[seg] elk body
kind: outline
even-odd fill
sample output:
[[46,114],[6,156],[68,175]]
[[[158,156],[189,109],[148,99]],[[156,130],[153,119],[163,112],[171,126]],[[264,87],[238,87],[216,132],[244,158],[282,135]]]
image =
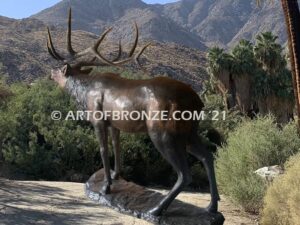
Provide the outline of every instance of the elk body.
[[[71,56],[68,60],[62,57],[58,54],[53,46],[52,39],[48,29],[48,51],[55,59],[63,61],[65,65],[60,69],[52,70],[51,78],[55,81],[78,101],[84,109],[92,112],[99,111],[134,112],[132,111],[150,113],[156,111],[165,111],[169,112],[169,117],[173,111],[181,111],[200,112],[203,107],[203,104],[198,95],[194,92],[190,86],[175,80],[165,77],[161,77],[145,80],[131,80],[123,78],[118,74],[108,73],[104,73],[88,75],[91,70],[82,69],[83,66],[93,66],[110,65],[117,66],[136,59],[137,64],[139,58],[148,45],[144,46],[139,53],[134,54],[138,41],[138,29],[135,24],[136,38],[133,47],[128,55],[128,59],[120,60],[121,52],[121,45],[120,45],[118,57],[111,61],[105,58],[98,50],[101,43],[111,29],[107,30],[99,39],[94,46],[77,54],[73,49],[71,43],[71,9],[69,15],[68,40],[68,50]],[[207,209],[210,212],[217,212],[219,197],[216,182],[212,154],[201,141],[197,134],[198,120],[156,120],[148,119],[132,120],[124,119],[114,120],[110,117],[100,120],[91,117],[89,119],[93,126],[100,145],[100,150],[105,172],[106,184],[100,192],[103,194],[109,194],[112,179],[118,179],[120,172],[120,131],[133,133],[142,132],[148,133],[152,141],[157,149],[165,159],[172,165],[173,169],[177,172],[178,178],[176,183],[170,192],[155,206],[148,212],[155,216],[159,216],[170,204],[182,190],[183,188],[191,182],[191,175],[187,160],[187,154],[190,153],[203,162],[205,168],[207,172],[210,186],[211,196],[211,202]],[[110,168],[108,156],[108,138],[109,132],[112,138],[113,149],[115,158],[114,173],[110,174]],[[93,58],[90,62],[82,61],[72,66],[69,65],[69,62],[88,54],[92,54]]]

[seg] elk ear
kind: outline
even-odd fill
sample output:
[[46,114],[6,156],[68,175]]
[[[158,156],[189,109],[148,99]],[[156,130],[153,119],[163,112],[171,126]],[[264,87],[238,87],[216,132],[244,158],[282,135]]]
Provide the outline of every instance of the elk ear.
[[63,74],[63,75],[67,77],[68,76],[70,76],[70,73],[72,69],[70,65],[68,64],[67,64],[64,66],[63,67],[61,70]]

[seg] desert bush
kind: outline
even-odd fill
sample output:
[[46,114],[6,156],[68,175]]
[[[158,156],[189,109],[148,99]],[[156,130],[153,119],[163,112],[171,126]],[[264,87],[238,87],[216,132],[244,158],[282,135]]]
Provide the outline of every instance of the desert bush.
[[262,212],[262,216],[261,225],[294,225],[299,224],[300,218],[300,160],[300,152],[296,155],[291,157],[286,164],[285,169],[286,169],[285,174],[276,178],[272,184],[268,189],[266,195],[264,199],[264,208]]
[[12,94],[10,90],[9,89],[8,85],[7,85],[5,80],[3,76],[1,74],[0,76],[0,109],[4,106],[7,101]]
[[156,149],[148,136],[144,134],[127,134],[123,133],[121,136],[121,156],[123,165],[122,166],[122,175],[127,179],[145,185],[158,185],[168,186],[172,184],[172,180],[176,178],[171,166],[162,158],[160,154]]
[[[203,110],[207,116],[205,120],[200,122],[199,130],[201,135],[208,138],[212,143],[219,145],[223,142],[225,142],[228,137],[229,133],[235,129],[240,123],[244,117],[242,113],[234,108],[228,110],[226,107],[222,96],[216,92],[215,87],[214,89],[215,82],[212,78],[211,80],[204,83],[204,87],[205,91],[199,95],[204,103],[204,107]],[[218,135],[214,135],[214,138],[209,138],[209,134],[211,131],[216,134],[217,131]],[[216,118],[216,112],[218,112],[218,116]]]
[[[156,185],[169,187],[174,185],[175,181],[176,183],[177,176],[171,166],[161,155],[157,149],[156,149],[148,135],[144,134],[127,134],[123,133],[121,136],[121,146],[122,170],[122,175],[125,179],[133,181],[143,185]],[[190,186],[192,189],[206,188],[208,183],[207,178],[206,172],[202,164],[197,159],[190,155],[189,154],[188,160],[193,180]]]
[[98,150],[98,145],[93,132],[89,125],[81,121],[65,121],[67,120],[53,121],[51,118],[51,112],[57,110],[61,111],[64,116],[70,110],[75,111],[75,106],[68,96],[48,81],[39,81],[31,87],[21,84],[14,85],[10,88],[13,94],[6,106],[0,113],[0,128],[2,135],[2,150],[5,161],[14,165],[23,172],[35,178],[50,179],[61,179],[68,171],[73,170],[79,173],[88,174],[94,172],[100,165],[100,158]]
[[[211,142],[215,143],[218,145],[226,141],[230,133],[240,124],[244,117],[242,115],[239,111],[233,110],[224,110],[216,108],[214,109],[209,109],[205,106],[204,110],[209,117],[205,120],[200,122],[199,129],[201,135],[208,138]],[[214,118],[211,116],[217,115],[216,113],[210,113],[213,112],[218,112],[218,113],[218,117]],[[215,135],[211,135],[211,133],[215,133]],[[212,138],[209,137],[212,136]],[[224,120],[223,118],[224,115]]]
[[[11,91],[10,91],[8,86],[5,81],[4,77],[0,73],[0,128],[4,127],[4,126],[6,123],[5,118],[2,112],[2,109],[5,108],[7,102],[12,95]],[[5,132],[4,134],[5,129],[0,129],[0,163],[3,159],[2,148],[2,143]],[[1,62],[0,64],[0,72],[1,70]]]
[[227,195],[233,200],[245,208],[245,210],[253,212],[258,212],[262,205],[262,201],[266,188],[266,184],[254,171],[264,166],[283,165],[288,158],[300,149],[300,139],[297,133],[297,129],[295,123],[291,123],[280,129],[271,115],[266,117],[259,117],[253,120],[245,119],[229,136],[226,145],[219,149],[216,164],[216,168],[218,183],[223,193]]

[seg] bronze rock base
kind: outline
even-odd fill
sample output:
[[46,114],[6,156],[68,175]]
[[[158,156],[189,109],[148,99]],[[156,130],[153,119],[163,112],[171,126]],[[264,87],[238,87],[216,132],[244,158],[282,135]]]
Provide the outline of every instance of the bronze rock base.
[[202,208],[180,201],[175,199],[166,212],[165,211],[161,217],[157,217],[147,214],[147,211],[156,205],[164,196],[160,193],[148,189],[131,182],[128,182],[121,178],[118,180],[113,180],[113,183],[111,187],[111,194],[103,195],[99,193],[99,191],[104,183],[104,170],[102,169],[92,175],[85,185],[85,192],[87,197],[94,201],[98,202],[99,204],[107,206],[121,213],[125,213],[151,222],[156,224],[171,225],[223,225],[224,221],[224,216],[220,213],[210,214]]

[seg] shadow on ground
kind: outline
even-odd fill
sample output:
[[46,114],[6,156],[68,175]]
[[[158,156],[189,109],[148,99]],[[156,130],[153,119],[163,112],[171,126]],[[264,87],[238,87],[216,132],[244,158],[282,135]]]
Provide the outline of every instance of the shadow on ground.
[[[83,224],[91,218],[96,219],[99,221],[107,219],[107,215],[100,213],[90,213],[84,209],[88,207],[92,207],[96,204],[86,201],[82,201],[82,197],[74,198],[74,195],[70,195],[68,190],[66,190],[52,186],[55,182],[49,182],[49,185],[42,185],[35,183],[16,181],[5,180],[0,178],[0,224],[62,224],[60,225],[68,224]],[[52,209],[57,208],[63,209],[64,213],[57,213]],[[83,189],[79,191],[83,193]]]

